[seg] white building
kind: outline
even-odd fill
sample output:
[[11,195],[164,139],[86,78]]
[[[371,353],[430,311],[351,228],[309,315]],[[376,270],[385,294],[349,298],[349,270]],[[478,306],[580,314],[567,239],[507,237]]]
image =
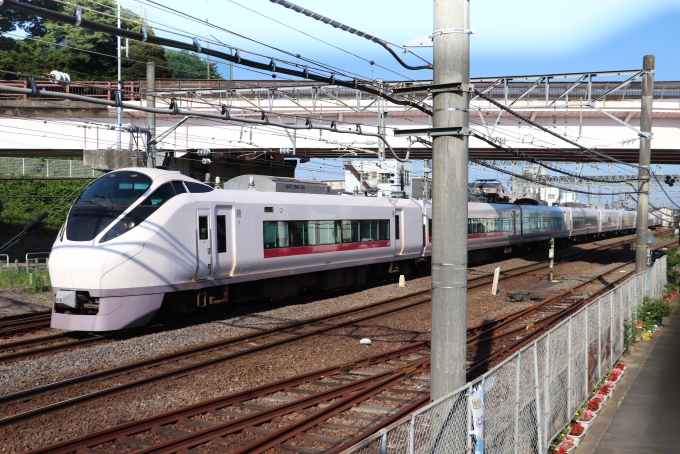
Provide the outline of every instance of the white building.
[[345,170],[345,190],[359,194],[367,193],[379,197],[401,197],[403,190],[403,195],[410,198],[412,195],[412,163],[402,163],[392,159],[388,159],[382,162],[373,160],[355,161],[346,160],[344,164]]

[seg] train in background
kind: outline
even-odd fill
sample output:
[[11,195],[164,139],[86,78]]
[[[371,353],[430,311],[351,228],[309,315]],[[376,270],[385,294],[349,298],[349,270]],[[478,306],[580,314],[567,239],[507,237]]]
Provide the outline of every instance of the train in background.
[[[431,231],[432,206],[429,200],[418,200],[335,196],[317,182],[273,177],[247,176],[228,181],[224,189],[217,189],[175,172],[143,168],[112,171],[89,185],[74,203],[52,249],[49,266],[54,295],[51,327],[68,330],[109,331],[144,325],[157,316],[168,322],[199,307],[219,311],[230,302],[258,299],[274,300],[297,295],[301,290],[327,290],[373,282],[394,273],[406,274],[429,271],[432,242]],[[507,204],[469,203],[468,239],[470,263],[524,248],[545,246],[552,237],[560,241],[580,241],[635,232],[636,213],[628,211]],[[650,214],[649,227],[657,227],[659,219]]]

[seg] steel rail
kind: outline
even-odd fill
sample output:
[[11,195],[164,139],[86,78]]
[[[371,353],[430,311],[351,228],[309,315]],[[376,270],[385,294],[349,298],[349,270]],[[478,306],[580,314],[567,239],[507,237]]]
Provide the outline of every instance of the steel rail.
[[62,454],[70,453],[81,449],[85,449],[145,430],[171,423],[182,419],[212,411],[259,397],[278,392],[321,378],[355,369],[359,367],[378,364],[426,349],[429,345],[425,342],[417,342],[406,346],[312,372],[258,387],[210,400],[139,420],[121,424],[76,438],[29,451],[33,454],[45,453]]
[[343,319],[349,316],[367,312],[393,302],[403,302],[405,298],[393,298],[358,309],[353,309],[307,321],[293,323],[280,328],[268,330],[264,333],[256,333],[175,353],[169,355],[98,372],[26,390],[0,397],[0,405],[5,406],[19,402],[24,402],[41,395],[52,393],[60,389],[68,388],[120,375],[164,365],[171,361],[178,361],[224,348],[259,339],[265,339],[273,335],[288,334],[292,337],[270,341],[264,344],[253,346],[253,342],[249,342],[246,349],[225,354],[168,371],[159,372],[151,376],[139,378],[130,382],[40,407],[0,419],[0,427],[35,418],[106,396],[116,395],[133,388],[188,374],[233,359],[248,356],[303,339],[410,308],[429,302],[430,298],[426,297],[409,303],[401,304],[395,307],[308,331],[292,334],[287,332],[298,328],[305,329],[318,323],[334,319]]
[[[550,315],[533,322],[533,329],[527,332],[526,324],[502,333],[496,333],[482,340],[486,342],[500,342],[514,339],[513,346],[501,348],[474,362],[467,370],[468,378],[472,379],[476,370],[501,356],[511,353],[522,347],[536,336],[593,301],[606,291],[612,288],[617,284],[632,277],[635,270],[631,270],[623,276],[609,283],[588,298],[564,308]],[[485,331],[468,340],[468,344],[479,341],[482,335],[496,331],[500,328],[507,327],[524,316],[547,311],[546,306],[562,300],[566,297],[573,294],[580,289],[592,284],[605,276],[616,272],[630,265],[635,261],[629,261],[617,267],[542,301],[523,310],[516,316],[512,317],[494,329]],[[662,245],[654,249],[658,250],[666,246]]]

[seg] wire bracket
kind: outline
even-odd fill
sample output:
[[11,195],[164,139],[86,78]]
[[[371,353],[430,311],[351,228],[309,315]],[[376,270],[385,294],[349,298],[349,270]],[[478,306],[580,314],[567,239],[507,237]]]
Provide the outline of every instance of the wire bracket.
[[143,36],[142,38],[142,42],[146,42],[148,38],[148,35],[146,23],[147,22],[143,21],[141,27],[141,31]]
[[464,127],[442,127],[438,128],[426,128],[406,129],[402,130],[394,129],[394,137],[423,136],[433,137],[450,136],[467,136],[474,135],[474,131],[472,128]]
[[202,48],[199,42],[197,37],[193,37],[193,43],[194,45],[197,49],[197,53],[201,53],[202,52]]
[[75,27],[79,27],[81,25],[82,19],[82,7],[81,5],[77,5],[75,15],[76,16]]

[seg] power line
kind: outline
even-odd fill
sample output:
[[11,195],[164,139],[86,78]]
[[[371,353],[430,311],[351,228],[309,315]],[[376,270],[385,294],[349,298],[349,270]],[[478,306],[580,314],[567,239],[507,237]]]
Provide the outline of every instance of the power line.
[[377,44],[388,50],[393,57],[405,68],[411,70],[433,69],[433,65],[416,54],[409,52],[427,63],[426,65],[416,66],[409,65],[400,58],[390,47],[389,43],[386,41],[346,25],[322,15],[294,4],[286,0],[270,0],[270,2],[278,4],[286,8],[302,14],[347,32],[364,38]]
[[[214,49],[206,49],[195,45],[156,36],[149,36],[142,33],[119,29],[115,27],[93,21],[82,19],[80,23],[81,27],[87,28],[112,35],[144,42],[193,51],[220,58],[254,68],[312,80],[332,85],[337,85],[349,88],[354,88],[386,99],[394,104],[412,106],[430,115],[430,110],[423,106],[408,100],[400,100],[386,94],[381,87],[374,89],[356,80],[349,81],[336,78],[333,73],[329,78],[316,74],[310,73],[306,67],[303,71],[277,66],[273,58],[268,65],[249,59],[241,58],[238,52],[234,56]],[[16,0],[5,0],[3,6],[27,13],[73,25],[75,25],[76,17],[22,3]]]

